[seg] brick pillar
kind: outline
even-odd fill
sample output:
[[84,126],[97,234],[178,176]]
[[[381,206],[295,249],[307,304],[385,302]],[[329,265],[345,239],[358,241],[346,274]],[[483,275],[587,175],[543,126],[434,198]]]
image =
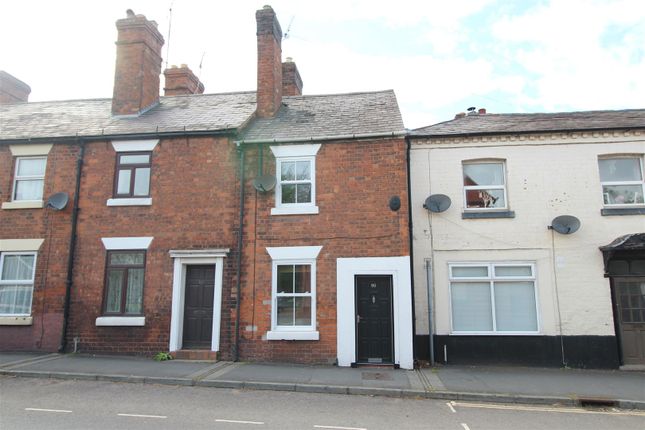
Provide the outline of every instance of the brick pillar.
[[298,96],[302,95],[303,83],[296,65],[293,61],[291,57],[287,57],[286,62],[282,63],[282,91],[284,96]]
[[6,72],[0,70],[0,104],[7,104],[23,102],[27,102],[31,89],[28,85]]
[[180,68],[174,65],[164,71],[165,82],[164,93],[165,96],[200,94],[204,93],[204,86],[192,71],[186,64],[182,64]]
[[159,102],[160,77],[162,60],[161,51],[164,41],[155,21],[148,21],[144,15],[135,15],[133,11],[127,10],[127,17],[116,22],[118,33],[114,88],[112,103],[112,114],[117,115],[138,115]]
[[257,67],[257,115],[261,118],[274,117],[280,108],[282,100],[282,78],[281,45],[282,33],[280,25],[273,10],[270,6],[265,6],[256,12],[257,30],[258,62]]

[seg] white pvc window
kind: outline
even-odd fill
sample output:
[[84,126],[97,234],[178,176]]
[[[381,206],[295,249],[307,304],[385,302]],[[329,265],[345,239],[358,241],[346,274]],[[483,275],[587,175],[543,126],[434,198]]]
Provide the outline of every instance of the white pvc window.
[[503,209],[507,208],[507,203],[505,173],[504,161],[484,161],[480,162],[463,162],[463,182],[465,209],[474,209],[478,210],[485,209]]
[[531,264],[505,263],[483,263],[479,264],[449,264],[452,329],[453,333],[468,334],[531,334],[539,332],[538,316],[535,283],[535,266]]
[[316,203],[316,156],[321,144],[308,145],[293,145],[271,146],[271,150],[276,158],[276,204],[271,213],[275,215],[304,214],[318,214]]
[[645,204],[644,194],[645,192],[645,184],[643,178],[643,161],[641,156],[624,157],[599,158],[599,171],[602,188],[603,202],[605,206],[621,206],[640,205]]
[[31,310],[35,273],[36,253],[24,252],[5,252],[0,254],[0,315],[5,316],[30,316]]
[[15,201],[35,201],[42,200],[47,157],[17,157],[16,162],[12,200]]

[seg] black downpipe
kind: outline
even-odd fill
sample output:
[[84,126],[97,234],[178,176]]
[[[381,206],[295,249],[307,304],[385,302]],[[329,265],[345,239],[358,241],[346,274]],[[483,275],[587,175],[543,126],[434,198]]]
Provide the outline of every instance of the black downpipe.
[[237,148],[240,155],[240,164],[239,168],[240,172],[240,201],[239,224],[237,250],[237,267],[236,274],[237,278],[236,293],[236,309],[235,332],[235,339],[233,351],[233,361],[236,362],[239,360],[239,352],[240,332],[239,328],[240,324],[241,281],[241,272],[242,254],[243,232],[244,204],[244,177],[244,165],[245,153],[243,148],[241,145]]
[[[411,313],[412,317],[413,341],[413,357],[415,361],[418,356],[417,346],[417,342],[415,341],[416,333],[415,299],[414,277],[413,238],[412,212],[411,191],[410,163],[411,147],[409,136],[405,136],[406,146],[406,163],[407,185],[408,209],[408,224],[410,264],[411,305],[412,305]],[[432,342],[431,338],[428,342]]]
[[64,302],[63,317],[63,323],[60,342],[58,352],[65,352],[67,331],[70,311],[71,293],[73,282],[73,273],[75,249],[77,234],[77,223],[79,208],[80,186],[85,147],[84,141],[78,140],[80,151],[77,159],[76,172],[76,178],[74,200],[72,212],[70,242],[69,246],[67,270],[66,286]]

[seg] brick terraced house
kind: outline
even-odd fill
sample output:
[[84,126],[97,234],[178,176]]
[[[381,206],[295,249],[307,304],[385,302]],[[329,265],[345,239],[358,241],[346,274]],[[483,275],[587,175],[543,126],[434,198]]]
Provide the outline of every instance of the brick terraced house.
[[163,39],[154,22],[132,12],[117,22],[118,38],[113,98],[27,103],[28,86],[3,71],[0,75],[0,218],[0,347],[4,350],[62,350],[146,354],[169,350],[180,356],[338,364],[380,363],[413,368],[413,332],[405,130],[393,91],[324,95],[302,95],[302,82],[294,62],[281,60],[282,32],[273,10],[267,6],[256,12],[258,51],[257,91],[202,95],[205,87],[186,66],[165,70],[165,96],[159,97]]

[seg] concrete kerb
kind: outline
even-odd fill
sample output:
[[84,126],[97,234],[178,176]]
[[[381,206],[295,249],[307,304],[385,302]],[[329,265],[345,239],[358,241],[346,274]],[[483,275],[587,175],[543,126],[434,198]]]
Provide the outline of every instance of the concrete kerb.
[[[101,375],[82,373],[26,371],[0,369],[0,375],[18,377],[70,380],[82,380],[169,385],[206,387],[212,388],[287,391],[310,393],[356,395],[377,396],[460,401],[527,405],[580,407],[581,403],[577,399],[568,397],[538,396],[489,393],[454,392],[450,391],[423,391],[419,390],[325,385],[248,381],[212,380],[197,380],[185,378],[147,377],[125,375]],[[613,400],[619,408],[624,409],[645,410],[645,402],[629,400]]]

